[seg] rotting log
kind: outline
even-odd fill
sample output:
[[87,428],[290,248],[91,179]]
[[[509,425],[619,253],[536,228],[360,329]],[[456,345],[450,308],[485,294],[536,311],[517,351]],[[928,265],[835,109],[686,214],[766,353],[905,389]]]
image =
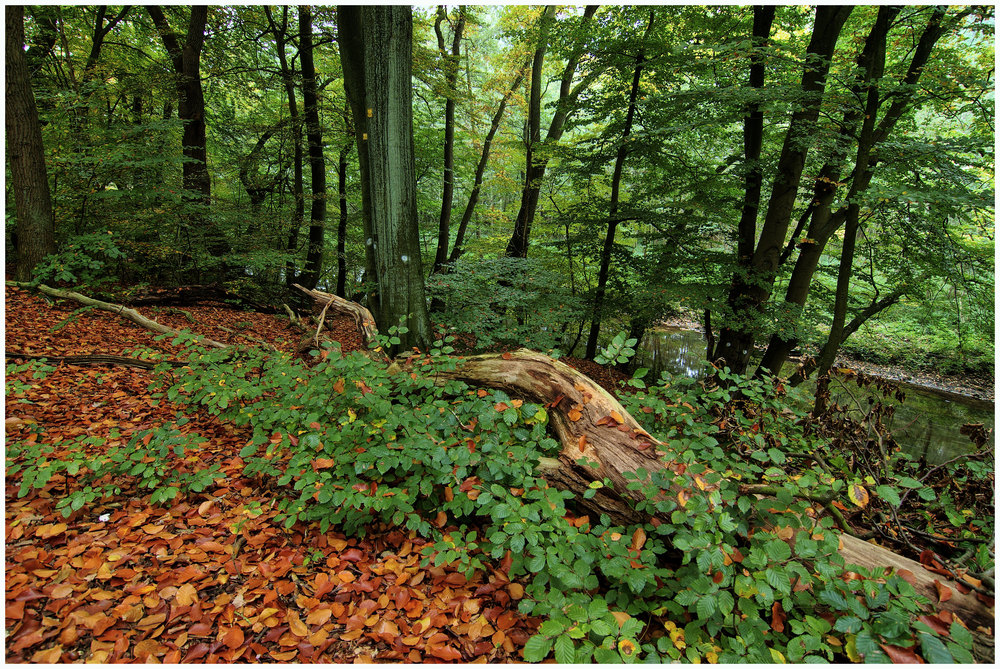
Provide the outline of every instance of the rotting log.
[[176,360],[147,360],[121,356],[100,354],[65,356],[27,354],[7,351],[4,356],[7,359],[42,360],[52,363],[63,363],[73,365],[107,365],[135,367],[150,370],[154,369],[157,365],[165,363],[174,367],[183,366],[189,363]]
[[[460,380],[473,385],[503,390],[513,396],[542,404],[549,409],[550,423],[562,446],[558,458],[542,463],[541,475],[554,486],[576,493],[578,504],[596,514],[605,513],[617,524],[640,522],[644,519],[629,503],[643,500],[641,492],[629,489],[624,474],[643,467],[651,475],[666,468],[676,474],[685,474],[683,465],[666,461],[660,451],[661,443],[646,432],[613,396],[585,375],[541,353],[522,349],[515,352],[461,357],[454,371],[437,371],[438,378]],[[977,652],[992,647],[994,619],[993,605],[982,602],[973,593],[963,594],[952,579],[929,571],[917,562],[847,534],[840,534],[840,553],[849,569],[852,565],[869,569],[904,569],[912,573],[915,589],[932,603],[960,617],[977,636]],[[354,317],[367,343],[377,332],[371,313],[360,305],[326,293],[303,289],[324,307]],[[690,485],[687,490],[692,496],[713,487],[688,473]],[[592,481],[611,481],[611,487],[601,487],[590,500],[582,497]],[[935,580],[951,589],[951,598],[940,602]]]
[[[149,330],[163,334],[182,335],[180,331],[161,324],[140,314],[135,310],[124,306],[91,298],[73,291],[52,288],[44,284],[34,285],[29,283],[7,282],[8,285],[28,290],[34,290],[55,298],[72,300],[84,305],[94,307],[121,316],[134,323]],[[201,342],[210,346],[218,348],[228,348],[228,345],[202,336]]]

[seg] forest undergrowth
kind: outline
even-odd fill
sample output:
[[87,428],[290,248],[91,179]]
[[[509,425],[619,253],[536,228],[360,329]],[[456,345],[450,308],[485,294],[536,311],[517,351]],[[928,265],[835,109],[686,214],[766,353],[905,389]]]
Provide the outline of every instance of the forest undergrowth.
[[[833,413],[823,423],[788,423],[777,397],[718,404],[725,391],[646,385],[590,361],[568,361],[620,396],[626,407],[687,452],[687,462],[703,461],[733,479],[761,477],[753,492],[777,495],[778,502],[760,502],[734,487],[708,512],[682,492],[672,504],[671,521],[615,527],[604,518],[589,518],[530,471],[552,446],[544,407],[462,385],[438,390],[419,366],[442,364],[434,355],[407,364],[410,374],[375,369],[366,358],[350,355],[362,345],[352,319],[326,317],[344,362],[329,364],[337,349],[318,349],[307,385],[305,368],[246,352],[191,354],[190,337],[160,337],[113,316],[7,287],[6,528],[7,660],[40,662],[507,661],[544,659],[552,651],[558,661],[633,661],[641,657],[695,661],[772,660],[972,660],[970,631],[947,611],[921,616],[913,631],[904,621],[920,614],[906,575],[857,574],[842,581],[825,561],[836,557],[835,521],[947,575],[955,557],[975,565],[955,588],[987,599],[983,582],[971,576],[989,561],[981,540],[993,472],[976,455],[920,478],[910,470],[890,471],[869,452],[844,460],[865,437]],[[142,307],[142,313],[174,328],[188,328],[227,344],[264,341],[284,353],[294,353],[305,334],[276,316],[218,306]],[[724,508],[787,522],[782,503],[796,509],[810,529],[757,532]],[[838,429],[843,436],[822,464],[829,479],[798,460],[821,429]],[[87,355],[138,357],[158,365],[155,369],[59,362],[56,358]],[[844,594],[866,587],[862,610]],[[812,495],[812,501],[793,506],[792,491]],[[791,554],[784,532],[801,534]],[[185,368],[163,362],[193,354]],[[433,435],[459,433],[455,447]],[[937,590],[942,603],[953,595],[949,585]],[[16,358],[49,356],[49,363]]]

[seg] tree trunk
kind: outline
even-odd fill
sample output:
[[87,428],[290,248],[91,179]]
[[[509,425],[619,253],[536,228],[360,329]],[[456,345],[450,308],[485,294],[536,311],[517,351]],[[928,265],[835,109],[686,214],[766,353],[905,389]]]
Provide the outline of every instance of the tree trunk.
[[356,89],[351,94],[356,127],[367,127],[358,146],[358,153],[366,155],[367,186],[369,190],[371,211],[371,239],[375,260],[375,277],[378,287],[377,315],[380,322],[406,325],[408,332],[400,334],[399,350],[427,347],[432,339],[424,292],[423,275],[416,204],[415,164],[412,129],[412,91],[411,74],[412,16],[409,8],[401,6],[366,6],[359,9],[361,53],[341,54],[346,81],[356,81],[359,61],[363,71],[362,108],[357,105]]
[[[368,152],[363,148],[367,142],[368,124],[365,84],[364,46],[362,34],[361,6],[338,6],[337,12],[338,30],[338,42],[344,79],[345,96],[351,109],[356,144],[358,148],[358,162],[362,201],[362,218],[365,241],[365,278],[370,281],[376,271],[372,209],[369,175]],[[366,296],[370,305],[377,309],[378,293],[369,286]]]
[[[523,349],[511,353],[478,355],[459,359],[455,370],[437,372],[437,379],[443,382],[453,379],[476,385],[503,390],[513,396],[542,404],[548,409],[551,425],[562,446],[559,457],[543,461],[540,474],[555,487],[575,493],[577,503],[596,515],[607,514],[615,525],[647,521],[647,514],[635,511],[634,504],[646,500],[642,492],[629,484],[635,480],[634,472],[643,467],[651,479],[664,469],[687,478],[682,488],[687,495],[694,496],[713,490],[716,486],[706,482],[707,469],[696,475],[683,464],[664,460],[659,450],[663,444],[647,433],[615,398],[585,375],[541,353]],[[921,564],[844,533],[840,538],[841,554],[847,563],[872,569],[890,567],[907,569],[915,575],[917,591],[934,602],[938,600],[935,579],[947,583],[947,577],[930,573]],[[937,605],[959,615],[973,630],[978,625],[993,627],[993,612],[970,594],[963,594],[952,586],[952,598]],[[307,291],[324,308],[351,315],[362,328],[362,339],[369,342],[377,331],[368,311],[359,305],[316,291]],[[601,487],[591,499],[583,497],[593,481],[612,483]],[[660,520],[671,523],[669,515],[665,514]]]
[[336,294],[342,297],[347,297],[346,288],[347,266],[346,260],[346,238],[348,218],[347,183],[348,155],[354,140],[346,143],[338,154],[338,181],[339,215],[337,234],[337,268]]
[[[756,228],[763,180],[762,171],[759,163],[763,140],[763,111],[759,103],[755,100],[747,105],[747,113],[744,119],[744,158],[747,170],[745,178],[745,186],[743,206],[737,233],[737,261],[740,267],[748,266],[756,237]],[[764,88],[765,68],[762,51],[767,45],[775,13],[775,6],[753,6],[753,43],[757,48],[750,56],[749,86],[758,92]]]
[[[293,176],[292,189],[294,201],[293,214],[285,247],[289,254],[296,255],[298,251],[298,236],[304,217],[303,155],[301,136],[302,123],[299,116],[295,88],[295,73],[289,66],[285,50],[288,43],[288,6],[283,6],[282,11],[282,22],[280,27],[275,23],[270,7],[263,7],[271,30],[275,38],[275,47],[278,58],[289,111],[293,136]],[[286,262],[285,277],[286,286],[291,287],[296,279],[295,262],[291,259]]]
[[652,31],[655,12],[650,10],[649,20],[641,46],[635,60],[635,64],[629,96],[625,122],[620,145],[617,151],[612,178],[607,231],[603,246],[589,334],[586,349],[585,358],[592,359],[596,355],[611,259],[618,222],[618,213],[621,183],[625,160],[630,150],[628,143],[635,115],[643,63],[645,58],[644,46]]
[[5,9],[6,37],[6,110],[5,131],[17,220],[15,249],[17,253],[16,278],[21,281],[30,281],[35,266],[49,254],[55,253],[54,224],[40,125],[24,49],[23,6],[7,5]]
[[447,51],[440,23],[447,19],[445,7],[439,4],[434,28],[437,39],[439,53],[445,75],[446,94],[445,117],[445,132],[443,152],[443,177],[442,202],[439,223],[437,247],[432,272],[440,272],[447,262],[450,237],[450,226],[453,204],[454,182],[455,113],[457,93],[456,85],[461,54],[461,40],[465,22],[465,6],[460,6],[458,17],[455,23],[450,55]]
[[[537,209],[541,185],[549,158],[539,159],[534,154],[540,143],[541,82],[542,72],[550,28],[555,19],[556,6],[548,5],[540,20],[540,35],[532,65],[525,177],[520,208],[515,223],[514,230],[506,249],[506,256],[526,258],[529,245],[531,227]],[[579,60],[583,53],[584,39],[597,6],[589,5],[585,10],[581,27],[581,37],[566,64],[561,78],[559,95],[546,138],[546,144],[555,144],[562,136],[566,123],[580,94],[593,80],[595,73],[583,80],[574,88],[572,84]]]
[[316,76],[313,55],[311,10],[305,5],[299,5],[299,51],[303,81],[303,96],[304,100],[303,113],[307,136],[311,183],[309,241],[304,269],[301,281],[310,288],[315,288],[321,273],[323,257],[326,210],[326,173],[318,106],[318,98],[315,80]]
[[827,77],[838,37],[853,7],[825,6],[817,7],[812,36],[808,47],[800,89],[806,102],[792,115],[777,166],[771,194],[757,246],[748,264],[734,275],[728,299],[732,315],[731,325],[722,330],[717,351],[731,371],[742,374],[746,371],[756,338],[755,330],[773,284],[780,254],[786,235],[806,158],[819,114]]
[[[176,77],[176,87],[179,101],[178,114],[183,123],[182,150],[185,160],[182,168],[184,188],[190,200],[207,208],[211,202],[211,181],[207,166],[207,142],[205,116],[205,103],[200,71],[200,59],[205,37],[208,10],[208,6],[192,6],[186,38],[182,45],[179,40],[179,35],[172,30],[161,8],[156,5],[148,5],[146,9],[155,24],[165,48],[170,57]],[[193,230],[203,230],[207,249],[212,256],[221,258],[231,250],[225,237],[207,215],[194,216],[190,223]],[[219,278],[225,278],[226,270],[224,265]]]
[[499,128],[507,104],[511,96],[520,86],[524,76],[524,67],[517,74],[513,82],[502,99],[492,120],[490,128],[485,138],[480,158],[476,168],[473,185],[470,195],[457,231],[455,241],[447,262],[452,265],[457,261],[464,251],[463,244],[466,231],[471,219],[479,198],[483,179],[490,154],[492,142]]

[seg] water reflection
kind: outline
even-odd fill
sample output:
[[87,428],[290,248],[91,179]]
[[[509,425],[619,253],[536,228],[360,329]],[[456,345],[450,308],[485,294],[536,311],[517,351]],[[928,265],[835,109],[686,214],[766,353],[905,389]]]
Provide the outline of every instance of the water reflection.
[[[897,441],[906,451],[917,457],[925,457],[928,463],[937,464],[971,449],[970,440],[959,432],[960,426],[966,423],[984,423],[989,430],[994,427],[994,409],[992,403],[959,396],[944,397],[932,391],[904,383],[905,403],[900,404],[896,399],[886,400],[897,408],[889,426],[893,431]],[[637,349],[638,365],[650,369],[649,379],[657,378],[662,370],[689,377],[698,377],[704,372],[705,346],[704,336],[700,332],[672,327],[666,327],[648,331]],[[852,383],[845,386],[835,379],[830,386],[832,399],[839,404],[867,409],[870,394]],[[807,406],[811,405],[814,388],[813,383],[804,383],[790,395]]]

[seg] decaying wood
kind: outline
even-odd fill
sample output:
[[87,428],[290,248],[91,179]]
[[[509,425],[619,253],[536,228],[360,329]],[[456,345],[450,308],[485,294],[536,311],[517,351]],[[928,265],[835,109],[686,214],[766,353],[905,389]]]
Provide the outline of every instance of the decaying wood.
[[104,365],[127,366],[153,370],[157,365],[165,363],[175,367],[189,364],[182,361],[172,360],[146,360],[129,357],[99,354],[68,356],[38,355],[11,352],[5,352],[5,359],[45,360],[52,363],[62,363],[78,365]]
[[[133,309],[120,305],[94,299],[73,291],[52,288],[43,284],[35,285],[28,283],[8,282],[8,284],[22,289],[35,290],[51,297],[72,300],[84,305],[94,307],[120,316],[149,330],[163,334],[180,335],[180,331],[161,324],[142,315]],[[201,342],[217,348],[228,348],[226,344],[204,337]]]
[[[298,284],[292,285],[313,298],[320,313],[324,314],[328,311],[349,316],[353,319],[361,335],[363,343],[367,346],[378,333],[374,317],[368,309],[357,303],[345,299],[336,295],[317,290],[308,289]],[[380,349],[369,349],[369,357],[388,363],[390,358]],[[306,344],[310,341],[318,344],[323,323],[321,318],[319,325],[314,336],[302,343]]]
[[[480,355],[461,358],[455,371],[437,373],[442,380],[455,379],[479,386],[501,389],[513,396],[543,404],[549,409],[550,423],[563,446],[558,458],[542,464],[541,474],[554,486],[575,492],[580,505],[598,514],[605,513],[616,523],[629,523],[643,520],[630,503],[643,499],[641,492],[628,489],[624,474],[643,468],[652,475],[666,468],[677,474],[685,473],[683,466],[663,460],[658,448],[662,444],[648,434],[614,397],[583,374],[543,354],[523,349],[512,353]],[[920,564],[883,548],[843,533],[840,537],[840,552],[846,564],[872,569],[896,568],[911,571],[916,579],[916,589],[935,605],[958,616],[973,630],[982,628],[993,634],[994,610],[971,594],[963,595],[952,580],[928,571]],[[371,313],[359,305],[329,294],[302,289],[323,305],[353,316],[367,342],[377,332]],[[688,473],[688,491],[692,496],[711,487]],[[601,488],[591,500],[583,497],[591,482],[609,480],[612,486]],[[953,594],[947,601],[939,602],[935,579],[950,588]]]

